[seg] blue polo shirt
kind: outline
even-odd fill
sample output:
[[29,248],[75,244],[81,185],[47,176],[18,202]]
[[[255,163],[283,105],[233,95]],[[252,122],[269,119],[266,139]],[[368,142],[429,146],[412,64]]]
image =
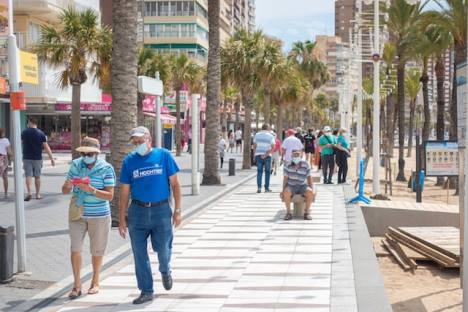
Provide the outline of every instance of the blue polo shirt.
[[23,142],[23,159],[30,160],[42,160],[42,155],[43,143],[48,141],[45,135],[41,130],[35,128],[28,128],[21,133],[21,139]]
[[142,156],[136,153],[132,153],[125,158],[122,166],[120,178],[121,183],[130,185],[131,197],[132,199],[147,203],[150,202],[158,202],[169,198],[170,194],[170,187],[169,178],[180,171],[172,156],[166,149],[159,149],[153,148],[149,154]]
[[338,138],[338,140],[337,144],[339,143],[343,143],[342,144],[341,146],[344,148],[349,150],[349,146],[344,137],[340,135]]

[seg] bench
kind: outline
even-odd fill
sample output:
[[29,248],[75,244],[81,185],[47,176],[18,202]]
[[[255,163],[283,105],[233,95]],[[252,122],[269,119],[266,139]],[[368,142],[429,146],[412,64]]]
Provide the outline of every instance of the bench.
[[[306,202],[306,198],[300,194],[296,194],[291,197],[291,201],[294,205],[293,210],[294,210],[293,215],[295,217],[303,217],[305,212]],[[316,194],[317,194],[317,190],[315,187],[313,190],[313,201],[311,202],[315,202]],[[282,202],[284,202],[284,198],[283,197]]]

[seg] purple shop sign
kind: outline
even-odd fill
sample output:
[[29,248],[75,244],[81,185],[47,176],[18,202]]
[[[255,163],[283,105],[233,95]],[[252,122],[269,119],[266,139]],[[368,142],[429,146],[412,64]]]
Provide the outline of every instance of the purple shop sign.
[[[87,104],[80,104],[81,110],[84,111],[111,111],[112,107],[110,103],[99,103],[91,104],[85,103]],[[72,105],[70,104],[56,104],[55,107],[55,111],[71,111],[72,109]]]

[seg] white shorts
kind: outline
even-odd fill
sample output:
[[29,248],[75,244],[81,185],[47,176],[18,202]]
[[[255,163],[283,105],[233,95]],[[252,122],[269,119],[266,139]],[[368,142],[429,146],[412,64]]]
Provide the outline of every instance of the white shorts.
[[277,151],[278,152],[274,152],[271,154],[272,158],[272,162],[275,163],[279,163],[279,152]]

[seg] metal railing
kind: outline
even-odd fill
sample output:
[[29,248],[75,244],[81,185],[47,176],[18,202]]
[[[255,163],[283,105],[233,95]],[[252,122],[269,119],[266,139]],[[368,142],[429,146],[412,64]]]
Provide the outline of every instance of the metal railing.
[[171,32],[147,32],[149,31],[145,32],[145,38],[198,38],[205,41],[208,41],[208,39],[197,32],[196,31],[182,32],[177,31]]
[[145,16],[169,16],[167,17],[174,16],[197,16],[205,19],[206,21],[207,19],[207,17],[197,11],[145,11]]

